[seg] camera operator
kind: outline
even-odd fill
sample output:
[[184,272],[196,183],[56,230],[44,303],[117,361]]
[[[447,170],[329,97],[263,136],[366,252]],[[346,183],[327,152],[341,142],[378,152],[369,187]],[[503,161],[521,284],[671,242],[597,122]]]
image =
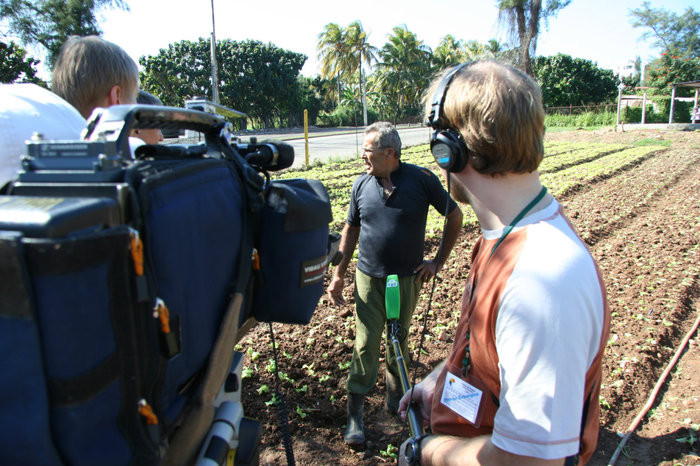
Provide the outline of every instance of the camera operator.
[[62,46],[52,74],[52,91],[75,107],[86,120],[95,108],[121,104],[136,104],[139,87],[138,67],[132,58],[120,47],[97,36],[72,36]]
[[[0,188],[16,177],[22,155],[26,153],[25,142],[36,133],[46,140],[59,139],[79,139],[87,119],[95,108],[121,104],[136,104],[139,90],[138,66],[122,48],[96,36],[73,36],[62,45],[52,76],[52,93],[34,84],[0,84],[0,142],[3,148],[0,158]],[[132,151],[142,141],[130,139]]]
[[[376,122],[365,130],[362,158],[367,172],[358,177],[353,186],[347,222],[343,230],[340,246],[343,256],[333,273],[333,277],[328,289],[328,297],[336,305],[345,303],[342,293],[345,286],[344,275],[359,239],[359,257],[355,278],[356,336],[348,381],[347,426],[344,439],[347,444],[358,445],[365,441],[362,419],[365,395],[375,384],[378,372],[381,338],[386,325],[385,297],[386,277],[392,274],[398,274],[401,299],[400,326],[408,331],[422,284],[439,272],[456,241],[462,224],[462,212],[454,201],[450,199],[436,175],[427,169],[400,161],[401,143],[397,130],[389,122]],[[445,248],[437,260],[423,260],[427,213],[431,205],[447,217]],[[387,339],[385,368],[386,380],[386,409],[396,415],[402,391],[393,348]],[[403,354],[408,355],[408,339],[404,338],[401,344]]]
[[[160,128],[153,128],[149,129],[133,129],[131,135],[142,140],[147,144],[157,144],[165,139]],[[143,105],[151,105],[162,106],[163,104],[159,98],[143,90],[139,90],[137,99],[137,103]]]
[[[450,356],[414,388],[413,397],[425,425],[430,424],[432,434],[401,446],[400,463],[441,464],[565,464],[565,459],[587,462],[595,449],[598,434],[601,361],[609,330],[609,317],[604,286],[596,264],[556,200],[542,187],[537,169],[543,157],[544,113],[541,91],[533,79],[518,69],[491,61],[461,65],[435,80],[428,94],[431,125],[445,136],[458,141],[460,149],[451,153],[456,159],[461,155],[467,164],[449,168],[455,199],[472,207],[483,231],[472,252],[472,264],[461,303],[461,314]],[[410,396],[408,392],[400,401],[400,414],[405,417]],[[434,147],[433,155],[445,155],[444,147]],[[444,102],[435,113],[436,102]]]

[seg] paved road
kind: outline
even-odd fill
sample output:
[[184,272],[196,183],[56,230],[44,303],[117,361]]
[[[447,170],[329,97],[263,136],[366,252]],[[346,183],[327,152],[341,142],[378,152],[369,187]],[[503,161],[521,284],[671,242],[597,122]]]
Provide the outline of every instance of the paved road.
[[[325,162],[329,160],[341,160],[356,157],[360,157],[364,135],[363,128],[356,129],[330,130],[323,132],[316,132],[310,133],[308,141],[309,153],[309,163],[319,160]],[[277,134],[272,133],[255,135],[261,141],[267,139],[282,139],[294,148],[295,160],[293,167],[302,167],[306,162],[306,147],[303,133],[293,133]],[[398,127],[403,147],[408,147],[421,144],[429,143],[430,132],[427,127]],[[244,142],[248,138],[242,137]]]
[[[360,157],[364,137],[363,132],[364,128],[360,127],[356,129],[350,128],[314,128],[310,131],[308,141],[308,163],[312,164],[316,161],[343,160]],[[237,135],[243,143],[248,143],[251,137],[255,137],[260,142],[267,140],[281,140],[291,145],[294,149],[295,159],[293,167],[297,168],[306,164],[306,142],[303,131],[269,132],[253,132]],[[401,138],[403,147],[409,147],[428,143],[431,132],[428,127],[408,126],[398,126],[398,130]],[[182,137],[178,139],[166,139],[165,144],[191,144],[200,142],[199,138],[186,139]]]

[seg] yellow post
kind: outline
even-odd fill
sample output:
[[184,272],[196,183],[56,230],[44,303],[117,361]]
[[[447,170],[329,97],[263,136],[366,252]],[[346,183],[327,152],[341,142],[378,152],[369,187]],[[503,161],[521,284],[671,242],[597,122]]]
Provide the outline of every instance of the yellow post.
[[308,129],[308,110],[304,108],[304,126],[305,148],[305,165],[308,166],[309,164],[309,152]]

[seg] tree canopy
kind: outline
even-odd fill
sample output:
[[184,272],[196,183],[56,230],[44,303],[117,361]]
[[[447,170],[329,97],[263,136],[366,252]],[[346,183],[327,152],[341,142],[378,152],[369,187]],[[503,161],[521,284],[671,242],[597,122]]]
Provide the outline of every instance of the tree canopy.
[[8,43],[0,41],[0,83],[30,82],[39,84],[46,86],[45,82],[36,76],[37,72],[36,67],[39,62],[39,60],[27,56],[27,51],[12,41]]
[[546,21],[564,7],[568,6],[571,0],[546,0],[544,4],[542,0],[498,0],[499,16],[499,22],[507,27],[510,35],[519,50],[519,55],[517,66],[528,74],[532,75],[531,57],[535,56],[538,36],[540,31],[540,24],[542,20]]
[[393,32],[389,35],[388,40],[382,49],[377,67],[377,90],[385,95],[395,111],[394,115],[401,117],[408,113],[420,113],[420,104],[423,92],[427,87],[431,74],[430,58],[433,52],[413,33],[404,26],[393,28]]
[[[630,10],[631,24],[635,27],[644,28],[643,37],[652,40],[656,48],[660,50],[661,56],[649,64],[646,84],[656,89],[661,93],[667,93],[670,84],[696,80],[700,80],[700,36],[698,32],[700,28],[700,14],[689,6],[680,16],[664,9],[651,9],[649,2],[644,2],[641,8]],[[690,89],[679,89],[680,95],[689,93]]]
[[700,13],[696,12],[692,7],[688,7],[682,14],[678,15],[663,9],[652,9],[648,1],[645,1],[640,8],[631,10],[630,15],[632,19],[631,24],[635,27],[644,28],[642,38],[652,39],[655,47],[664,53],[689,58],[700,58],[700,17]]
[[128,10],[128,5],[122,0],[0,0],[0,19],[7,20],[11,31],[18,36],[24,44],[41,45],[47,50],[47,64],[52,68],[62,45],[70,35],[84,36],[101,34],[98,24],[96,14],[100,9],[112,7]]
[[536,78],[542,89],[545,106],[576,106],[609,102],[615,98],[617,91],[616,79],[612,70],[601,69],[592,61],[563,54],[559,54],[551,57],[536,57],[533,63],[533,70]]
[[[297,79],[307,57],[302,54],[282,49],[273,45],[251,40],[239,42],[226,39],[217,42],[217,52],[220,104],[247,113],[249,117],[267,127],[274,124],[280,124],[293,117],[292,112],[301,110],[293,106],[294,99],[301,98],[302,89]],[[197,42],[183,41],[168,45],[168,49],[161,49],[157,55],[141,57],[139,61],[143,69],[141,76],[142,87],[149,92],[159,96],[166,105],[183,106],[185,100],[197,97],[211,98],[211,71],[210,39],[200,38]]]

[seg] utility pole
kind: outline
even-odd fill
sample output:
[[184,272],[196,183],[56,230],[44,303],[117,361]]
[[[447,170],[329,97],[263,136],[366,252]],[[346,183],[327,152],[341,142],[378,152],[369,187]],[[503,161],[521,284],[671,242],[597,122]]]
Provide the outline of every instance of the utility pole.
[[218,85],[218,77],[216,55],[216,48],[215,25],[214,4],[214,0],[211,0],[212,20],[211,46],[212,86],[212,97],[214,103],[219,104]]
[[361,93],[361,97],[363,108],[363,120],[365,128],[368,124],[367,108],[366,97],[366,85],[363,72],[362,65],[362,50],[360,50],[360,79]]

